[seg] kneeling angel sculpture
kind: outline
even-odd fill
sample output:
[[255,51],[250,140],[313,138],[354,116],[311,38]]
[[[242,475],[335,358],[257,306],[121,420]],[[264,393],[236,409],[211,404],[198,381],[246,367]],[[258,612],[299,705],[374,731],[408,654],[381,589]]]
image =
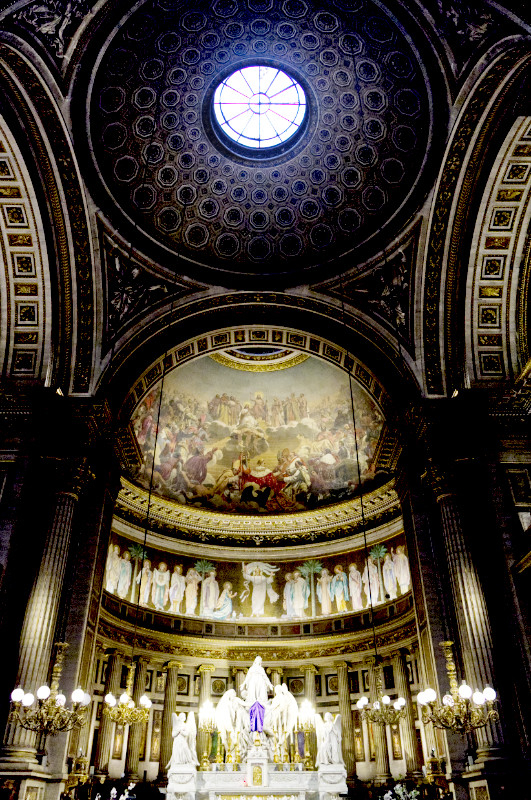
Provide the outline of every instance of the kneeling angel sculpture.
[[173,742],[171,758],[167,766],[168,774],[169,778],[173,772],[179,772],[179,766],[186,765],[199,766],[196,751],[196,736],[197,732],[194,713],[189,711],[187,719],[184,711],[178,715],[172,712],[172,732]]
[[316,766],[329,765],[344,765],[341,742],[341,715],[333,716],[331,712],[326,712],[324,716],[324,722],[319,714],[315,714],[315,724],[317,743],[317,751]]

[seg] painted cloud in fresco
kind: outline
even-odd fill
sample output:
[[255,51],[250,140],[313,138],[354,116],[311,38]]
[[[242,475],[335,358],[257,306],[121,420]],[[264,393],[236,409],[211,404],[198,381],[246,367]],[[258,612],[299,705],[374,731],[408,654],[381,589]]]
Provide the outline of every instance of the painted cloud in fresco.
[[[136,480],[148,488],[154,460],[153,483],[156,492],[180,503],[221,511],[247,513],[274,513],[304,510],[350,498],[358,487],[358,468],[348,378],[342,371],[314,357],[289,368],[266,373],[234,370],[205,356],[166,375],[157,434],[161,383],[156,385],[134,411],[132,422],[145,461]],[[373,477],[373,461],[383,422],[381,413],[366,391],[355,383],[353,387],[361,477],[363,482]]]

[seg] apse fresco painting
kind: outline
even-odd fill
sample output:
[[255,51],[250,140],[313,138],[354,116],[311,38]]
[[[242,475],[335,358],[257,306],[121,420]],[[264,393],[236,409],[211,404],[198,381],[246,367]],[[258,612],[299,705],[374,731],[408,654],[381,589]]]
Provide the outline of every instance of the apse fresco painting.
[[278,620],[311,618],[355,613],[399,599],[411,590],[411,574],[403,534],[356,551],[328,557],[285,562],[258,560],[245,562],[217,561],[204,558],[192,558],[157,550],[114,535],[108,551],[104,585],[108,593],[142,607],[166,613],[218,620],[264,618]]
[[153,490],[159,494],[182,504],[220,511],[270,514],[301,511],[351,498],[359,486],[356,446],[357,441],[361,482],[367,482],[374,477],[374,458],[383,423],[382,414],[368,393],[358,383],[353,383],[356,432],[355,436],[348,376],[343,371],[315,357],[282,361],[277,368],[269,363],[270,371],[256,371],[256,363],[237,362],[237,369],[207,355],[172,371],[164,380],[162,398],[160,381],[143,399],[133,414],[133,426],[143,457],[143,465],[135,480],[148,489],[153,472]]

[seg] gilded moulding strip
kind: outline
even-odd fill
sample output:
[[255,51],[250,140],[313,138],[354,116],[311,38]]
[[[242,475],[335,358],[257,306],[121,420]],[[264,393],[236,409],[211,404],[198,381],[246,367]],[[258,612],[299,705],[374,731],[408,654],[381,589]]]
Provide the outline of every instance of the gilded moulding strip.
[[[211,559],[219,559],[221,552],[225,558],[234,561],[245,561],[254,560],[257,556],[257,546],[255,542],[239,543],[237,549],[230,545],[226,547],[218,541],[211,543],[185,540],[181,538],[171,537],[163,533],[148,531],[145,545],[156,550],[170,554]],[[267,549],[267,540],[260,549],[261,557],[276,562],[295,559],[322,558],[349,554],[364,547],[363,531],[356,531],[353,536],[338,537],[334,540],[318,541],[306,544],[296,543]],[[367,544],[369,548],[375,544],[383,543],[403,533],[403,521],[401,515],[367,533]],[[114,517],[112,527],[114,533],[138,543],[144,543],[145,527],[134,525],[129,521]]]
[[[234,662],[252,662],[258,652],[266,662],[285,661],[303,661],[342,656],[373,651],[374,647],[373,630],[369,628],[361,633],[345,632],[340,635],[318,636],[305,636],[284,641],[278,637],[252,639],[244,636],[239,639],[210,639],[204,636],[184,636],[173,633],[161,633],[137,627],[136,649],[144,655],[161,654],[168,658],[190,659],[195,663],[203,659],[217,659]],[[410,611],[379,626],[376,633],[376,644],[380,654],[385,655],[387,649],[395,649],[399,646],[407,647],[417,640],[417,632],[414,610]],[[102,607],[99,624],[97,638],[104,648],[121,645],[130,650],[131,638],[135,629],[133,625],[113,617]],[[237,642],[242,641],[241,647]]]
[[272,372],[287,369],[302,363],[307,360],[310,356],[304,353],[294,353],[288,357],[281,360],[262,362],[254,361],[250,359],[244,361],[244,358],[238,359],[225,353],[211,353],[209,357],[216,362],[222,365],[233,369],[252,372]]
[[[325,507],[319,510],[305,511],[290,514],[254,516],[212,512],[179,504],[157,496],[148,503],[148,492],[121,478],[122,486],[118,496],[117,507],[118,514],[144,522],[149,508],[150,526],[176,530],[174,536],[179,532],[194,533],[203,541],[215,536],[217,542],[224,541],[238,543],[254,541],[256,545],[287,543],[290,538],[293,542],[313,541],[316,537],[337,536],[339,531],[351,536],[362,522],[360,498]],[[399,500],[392,480],[379,489],[364,495],[363,501],[364,519],[370,524],[385,517],[398,516],[400,512]]]

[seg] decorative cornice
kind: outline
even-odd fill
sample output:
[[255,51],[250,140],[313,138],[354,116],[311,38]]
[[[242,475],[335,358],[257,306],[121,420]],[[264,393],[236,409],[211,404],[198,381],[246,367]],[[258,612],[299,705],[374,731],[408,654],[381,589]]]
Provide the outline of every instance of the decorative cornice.
[[159,497],[152,498],[150,504],[148,492],[122,478],[122,488],[119,494],[116,510],[117,515],[139,526],[145,527],[149,504],[149,530],[172,536],[205,542],[210,541],[225,545],[252,544],[259,546],[278,546],[296,542],[303,543],[354,535],[365,520],[366,527],[371,528],[400,514],[399,502],[391,480],[379,489],[363,496],[363,519],[360,498],[312,511],[289,514],[256,516],[218,513],[182,505]]

